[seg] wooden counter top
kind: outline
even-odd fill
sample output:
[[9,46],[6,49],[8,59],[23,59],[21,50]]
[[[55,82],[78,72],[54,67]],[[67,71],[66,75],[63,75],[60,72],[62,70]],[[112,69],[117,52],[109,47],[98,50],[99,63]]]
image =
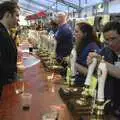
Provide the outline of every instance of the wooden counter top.
[[[47,78],[47,74],[51,75],[51,73],[46,73],[43,68],[43,67],[39,62],[38,64],[29,68],[25,70],[24,79],[24,81],[19,81],[15,83],[10,85],[6,85],[3,92],[2,99],[0,102],[0,120],[42,120],[42,115],[45,113],[50,111],[51,104],[52,105],[56,105],[56,107],[59,112],[59,120],[72,120],[72,118],[69,113],[66,106],[63,102],[59,96],[58,91],[58,87],[59,89],[60,85],[51,83],[52,82],[48,83]],[[19,86],[24,82],[25,87],[25,91],[28,92],[32,93],[32,104],[29,111],[25,111],[22,109],[21,100],[21,94],[17,94],[16,96],[15,89],[15,85],[18,86]],[[58,82],[59,80],[61,78],[58,78]]]

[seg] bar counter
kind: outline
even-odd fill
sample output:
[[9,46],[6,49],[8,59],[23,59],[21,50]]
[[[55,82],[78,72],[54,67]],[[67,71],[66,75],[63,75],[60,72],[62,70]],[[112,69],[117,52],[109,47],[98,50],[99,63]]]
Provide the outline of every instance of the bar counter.
[[[0,103],[0,120],[42,120],[42,117],[45,113],[50,111],[52,106],[58,110],[58,120],[73,120],[73,119],[68,110],[66,106],[63,102],[58,93],[58,90],[61,85],[59,84],[57,84],[61,81],[61,77],[59,75],[55,75],[54,77],[55,81],[57,81],[56,83],[50,82],[47,81],[47,76],[52,74],[52,73],[44,71],[44,68],[41,62],[36,62],[36,64],[34,64],[30,67],[26,68],[24,74],[24,80],[22,81],[18,81],[12,84],[8,85],[5,86],[3,92]],[[19,86],[24,83],[25,92],[26,92],[32,93],[32,103],[29,110],[28,111],[24,111],[22,108],[21,101],[21,94],[16,94],[15,91],[15,86]]]

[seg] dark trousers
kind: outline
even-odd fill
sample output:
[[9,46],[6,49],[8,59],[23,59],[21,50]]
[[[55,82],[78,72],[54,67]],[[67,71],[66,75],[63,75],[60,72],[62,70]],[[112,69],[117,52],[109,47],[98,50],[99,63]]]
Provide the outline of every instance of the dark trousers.
[[65,79],[66,79],[67,69],[68,64],[66,60],[65,62],[63,59],[63,57],[58,57],[57,56],[56,61],[64,68],[60,70],[60,75]]

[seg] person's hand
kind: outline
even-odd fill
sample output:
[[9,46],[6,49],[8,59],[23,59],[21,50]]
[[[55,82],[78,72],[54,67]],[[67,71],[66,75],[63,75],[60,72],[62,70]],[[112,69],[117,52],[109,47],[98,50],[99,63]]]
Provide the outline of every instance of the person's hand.
[[101,56],[95,52],[90,52],[87,58],[87,65],[88,65],[92,63],[92,59],[95,58],[97,58],[98,64],[101,59]]

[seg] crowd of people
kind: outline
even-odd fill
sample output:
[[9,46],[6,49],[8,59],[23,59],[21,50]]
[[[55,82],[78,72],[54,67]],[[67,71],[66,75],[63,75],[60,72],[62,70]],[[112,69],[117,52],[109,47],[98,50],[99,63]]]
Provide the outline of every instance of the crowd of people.
[[[104,60],[108,70],[107,79],[105,80],[105,84],[103,84],[104,88],[104,93],[105,95],[103,101],[99,101],[104,103],[104,102],[110,98],[111,102],[112,113],[117,116],[120,116],[120,98],[118,94],[120,82],[120,68],[119,64],[115,65],[117,64],[115,63],[119,63],[120,45],[119,46],[120,40],[120,22],[116,21],[109,22],[104,26],[102,31],[104,36],[105,41],[105,45],[102,43],[100,41],[97,37],[94,27],[87,23],[83,22],[78,23],[76,24],[74,32],[72,30],[68,24],[67,23],[66,17],[65,13],[58,13],[57,16],[56,20],[58,20],[58,29],[56,33],[55,34],[55,38],[57,42],[56,53],[56,60],[64,66],[64,71],[62,74],[64,79],[64,74],[66,77],[66,67],[67,65],[65,61],[64,62],[64,57],[69,56],[70,56],[72,48],[73,48],[73,44],[75,44],[76,48],[76,54],[77,52],[75,67],[76,71],[75,78],[75,84],[85,87],[85,79],[87,75],[88,71],[88,68],[91,63],[93,58],[102,58],[102,56],[104,56]],[[99,59],[97,64],[99,64]],[[74,43],[74,38],[75,38],[75,42]]]

